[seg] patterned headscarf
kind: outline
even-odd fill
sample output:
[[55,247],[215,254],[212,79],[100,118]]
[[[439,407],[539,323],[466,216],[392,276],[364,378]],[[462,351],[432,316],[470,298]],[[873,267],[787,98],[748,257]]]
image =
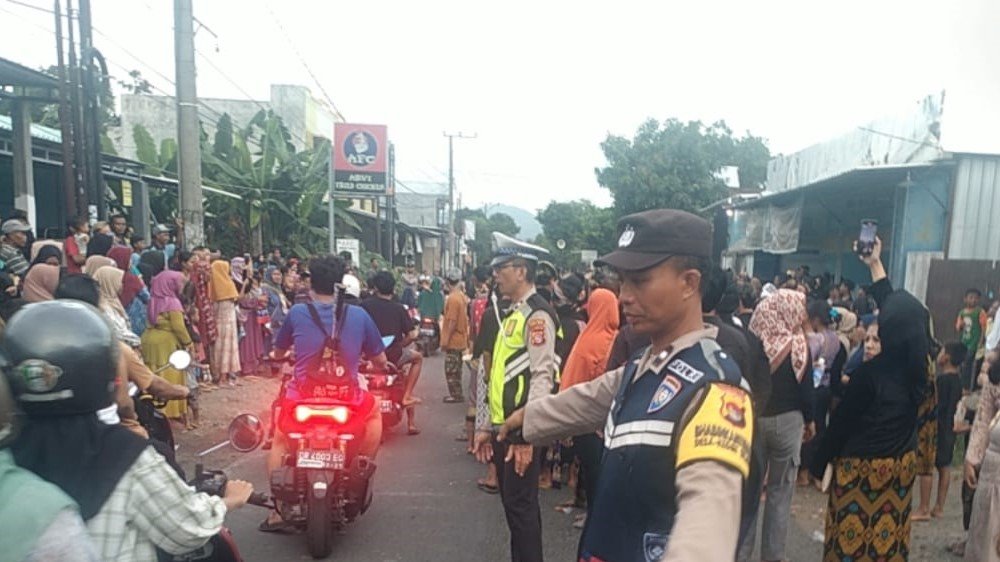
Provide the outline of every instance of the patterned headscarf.
[[761,339],[770,362],[772,375],[788,355],[791,354],[793,370],[797,379],[801,381],[806,372],[810,352],[802,327],[807,317],[805,295],[797,291],[786,289],[779,289],[760,302],[750,321],[750,330]]
[[236,257],[230,261],[231,269],[231,277],[238,287],[243,285],[244,281],[244,271],[246,268],[246,262],[244,258],[240,257]]

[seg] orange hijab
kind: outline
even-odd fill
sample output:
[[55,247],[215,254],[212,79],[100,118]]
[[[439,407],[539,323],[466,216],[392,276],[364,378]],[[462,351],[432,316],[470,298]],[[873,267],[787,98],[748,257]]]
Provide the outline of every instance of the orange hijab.
[[217,260],[211,263],[211,274],[209,286],[209,293],[210,297],[213,302],[218,302],[230,300],[237,300],[239,297],[236,287],[232,279],[230,263],[224,260]]
[[574,385],[591,381],[605,372],[609,354],[620,325],[620,321],[618,300],[614,293],[606,289],[596,289],[591,295],[587,306],[589,321],[581,333],[570,354],[561,378],[560,392]]

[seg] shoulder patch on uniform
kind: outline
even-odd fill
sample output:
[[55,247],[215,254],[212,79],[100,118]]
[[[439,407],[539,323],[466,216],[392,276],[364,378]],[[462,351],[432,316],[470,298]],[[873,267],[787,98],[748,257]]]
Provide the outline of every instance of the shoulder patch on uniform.
[[667,405],[675,397],[680,393],[683,385],[678,379],[671,375],[667,375],[658,387],[648,408],[646,413],[653,413],[658,411]]
[[692,384],[696,383],[703,378],[704,372],[697,369],[681,359],[675,358],[667,365],[667,370]]
[[546,342],[546,323],[544,318],[533,318],[528,320],[528,327],[529,339],[532,346],[543,346]]
[[749,473],[753,425],[750,421],[753,417],[752,405],[748,393],[737,387],[731,385],[714,383],[709,385],[703,401],[682,432],[677,451],[677,464],[678,468],[691,463],[706,460],[716,461],[736,469],[746,478]]

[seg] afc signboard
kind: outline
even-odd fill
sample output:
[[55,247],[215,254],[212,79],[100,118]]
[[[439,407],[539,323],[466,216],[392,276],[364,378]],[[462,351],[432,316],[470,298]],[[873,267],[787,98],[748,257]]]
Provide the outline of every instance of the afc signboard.
[[333,192],[362,196],[367,195],[374,196],[386,194],[387,158],[388,147],[386,126],[337,123],[334,128],[333,159]]

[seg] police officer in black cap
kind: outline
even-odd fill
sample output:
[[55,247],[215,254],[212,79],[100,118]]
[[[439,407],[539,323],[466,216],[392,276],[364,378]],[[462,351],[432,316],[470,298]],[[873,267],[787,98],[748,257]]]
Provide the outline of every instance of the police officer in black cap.
[[507,441],[494,441],[494,431],[501,426],[506,418],[525,405],[551,395],[559,370],[559,358],[556,352],[556,342],[559,326],[555,310],[536,290],[534,283],[540,257],[549,253],[543,248],[525,243],[499,233],[493,233],[494,258],[491,264],[498,293],[512,302],[509,313],[502,321],[493,349],[487,384],[487,401],[482,407],[489,409],[488,416],[476,416],[490,420],[492,426],[478,429],[473,451],[482,462],[493,460],[497,470],[500,493],[511,535],[511,562],[539,562],[543,560],[538,484],[540,468],[540,450],[525,441],[517,431],[511,433]]
[[619,221],[618,249],[597,261],[618,270],[622,281],[620,301],[635,332],[648,335],[652,343],[620,368],[592,381],[527,404],[504,423],[500,438],[520,428],[527,442],[542,443],[603,428],[606,448],[594,501],[579,547],[579,562],[714,561],[734,560],[739,539],[742,507],[750,468],[753,433],[753,409],[748,386],[735,362],[715,343],[716,329],[702,322],[701,283],[711,264],[712,228],[707,221],[687,213],[671,210],[652,210],[628,216]]

